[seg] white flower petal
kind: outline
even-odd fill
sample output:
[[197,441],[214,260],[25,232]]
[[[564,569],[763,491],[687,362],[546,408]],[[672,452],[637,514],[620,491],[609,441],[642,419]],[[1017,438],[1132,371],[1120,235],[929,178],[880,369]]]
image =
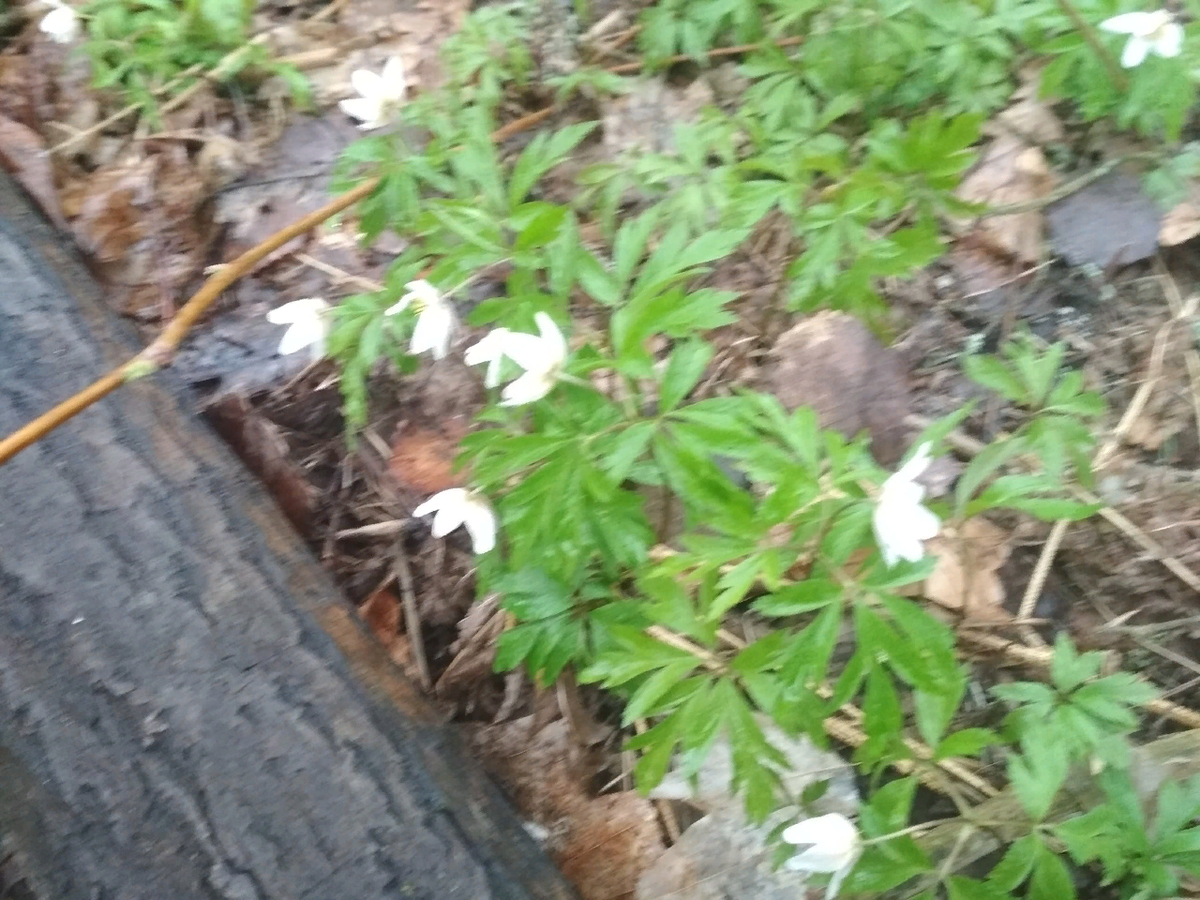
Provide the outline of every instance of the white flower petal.
[[925,553],[923,543],[906,529],[906,522],[901,521],[881,526],[877,520],[875,524],[875,536],[885,564],[889,568],[894,567],[900,559],[912,562],[917,562],[924,558]]
[[892,476],[898,479],[911,482],[920,475],[928,468],[932,461],[929,442],[924,442],[917,450],[915,454]]
[[527,404],[542,398],[552,390],[556,380],[551,373],[534,370],[530,370],[505,387],[501,396],[500,406],[514,406]]
[[45,33],[53,40],[60,43],[68,43],[76,37],[79,31],[79,18],[73,9],[61,3],[52,3],[53,9],[42,18],[39,24],[39,29]]
[[537,312],[535,316],[535,321],[539,329],[541,340],[548,357],[557,364],[561,364],[567,357],[567,347],[564,337],[554,321],[549,315],[543,312]]
[[487,368],[485,374],[485,387],[488,389],[493,389],[499,385],[502,361],[503,356],[498,356],[488,362]]
[[443,359],[447,354],[450,340],[455,324],[454,312],[446,305],[440,303],[425,308],[418,317],[411,339],[410,353],[418,354],[427,350],[431,352],[435,359]]
[[376,98],[351,98],[339,101],[339,107],[346,115],[359,120],[358,128],[362,130],[369,130],[381,127],[386,123],[383,118],[383,106]]
[[460,504],[448,504],[440,508],[434,516],[430,534],[435,538],[442,538],[463,524],[464,505]]
[[473,496],[464,507],[464,524],[471,538],[473,548],[476,553],[487,553],[495,547],[496,527],[495,514],[485,501]]
[[1125,46],[1120,60],[1122,67],[1129,68],[1138,66],[1145,58],[1153,45],[1149,41],[1139,36],[1135,35],[1130,37]]
[[307,323],[297,323],[288,327],[280,341],[277,352],[281,355],[289,355],[307,347],[323,342],[323,330],[318,326]]
[[1143,12],[1131,12],[1113,16],[1100,23],[1099,28],[1110,33],[1131,34],[1146,34],[1157,26],[1152,20],[1152,14]]
[[[485,378],[485,386],[490,389],[497,387],[500,381],[501,363],[507,344],[515,333],[501,327],[493,330],[478,342],[467,349],[464,354],[464,361],[471,366],[487,363]],[[537,341],[530,334],[522,337]]]
[[385,63],[380,78],[382,96],[389,100],[398,101],[403,100],[406,92],[406,77],[403,62],[399,56],[391,56]]
[[353,70],[350,76],[350,83],[354,90],[363,98],[379,98],[383,96],[384,90],[384,81],[381,75],[366,69]]
[[504,353],[504,344],[511,332],[504,328],[497,328],[490,332],[477,342],[464,351],[464,361],[467,365],[472,366],[499,359]]
[[437,493],[418,506],[413,512],[413,518],[419,518],[434,513],[444,505],[462,504],[466,499],[467,490],[459,488],[454,488]]
[[314,319],[329,308],[328,304],[320,298],[302,298],[284,304],[267,312],[266,317],[271,324],[289,324]]
[[1155,52],[1160,56],[1169,58],[1178,56],[1181,52],[1184,34],[1183,29],[1178,23],[1170,22],[1162,27],[1155,42]]
[[514,361],[520,367],[528,371],[547,371],[554,362],[548,357],[544,342],[537,336],[521,332],[510,332],[506,333],[503,340],[498,346],[501,353]]
[[909,511],[908,527],[918,540],[928,540],[936,537],[940,530],[940,519],[935,513],[923,506],[917,505]]
[[437,288],[424,279],[409,282],[405,285],[407,292],[404,297],[410,302],[415,298],[424,307],[445,304],[445,300]]
[[435,494],[417,507],[413,512],[413,517],[421,517],[435,512],[431,530],[432,537],[441,538],[464,524],[471,538],[473,547],[478,554],[488,552],[495,547],[496,522],[494,514],[486,500],[465,489],[453,488]]
[[796,871],[842,873],[842,877],[853,865],[861,849],[857,827],[845,816],[835,813],[804,820],[785,829],[781,836],[785,841],[805,848],[787,861],[787,867]]
[[282,337],[277,351],[282,355],[287,355],[307,347],[311,347],[314,361],[321,358],[324,353],[324,340],[328,329],[327,312],[330,306],[319,298],[304,298],[299,300],[292,301],[268,312],[266,318],[271,324],[285,324],[289,326]]
[[940,529],[940,521],[936,515],[921,504],[925,491],[924,487],[912,480],[927,468],[931,461],[928,444],[923,444],[906,464],[884,482],[872,518],[873,532],[885,564],[889,569],[902,559],[914,562],[921,560],[926,554],[922,541],[936,536]]

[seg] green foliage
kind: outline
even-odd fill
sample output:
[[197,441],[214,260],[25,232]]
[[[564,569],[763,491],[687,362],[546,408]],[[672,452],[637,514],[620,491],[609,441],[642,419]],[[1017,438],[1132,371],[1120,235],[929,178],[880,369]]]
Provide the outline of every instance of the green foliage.
[[1056,825],[1052,832],[1065,843],[1076,863],[1100,862],[1104,877],[1103,884],[1120,884],[1122,897],[1138,900],[1177,896],[1180,888],[1180,872],[1200,875],[1200,827],[1192,824],[1200,812],[1200,777],[1164,784],[1158,793],[1156,808],[1149,823],[1142,804],[1127,772],[1110,767],[1097,778],[1106,800],[1090,811]]
[[[1127,673],[1100,674],[1098,657],[1058,643],[1050,684],[1016,683],[995,689],[1013,708],[1001,732],[958,726],[969,675],[957,659],[954,632],[902,589],[929,576],[935,559],[884,565],[872,529],[884,473],[864,443],[820,428],[812,409],[785,410],[775,398],[748,389],[713,397],[714,330],[735,324],[738,295],[705,281],[717,262],[740,251],[769,215],[795,243],[779,301],[789,309],[842,308],[884,325],[881,279],[906,277],[941,255],[945,220],[973,211],[953,195],[974,157],[982,123],[1012,92],[1014,62],[1032,47],[1052,47],[1072,30],[1053,0],[953,3],[948,0],[663,0],[645,10],[639,40],[654,64],[682,51],[702,62],[719,42],[763,42],[738,64],[749,85],[735,109],[707,109],[656,153],[630,154],[583,171],[573,203],[560,202],[559,166],[594,137],[595,122],[564,124],[507,153],[492,140],[505,92],[530,86],[523,5],[484,6],[442,50],[449,85],[422,93],[403,108],[400,129],[352,144],[339,166],[339,188],[368,172],[382,181],[359,211],[366,241],[393,229],[408,241],[379,294],[343,300],[328,350],[339,362],[349,429],[367,421],[367,380],[376,366],[417,366],[406,350],[408,319],[383,315],[413,278],[425,278],[456,300],[481,272],[503,279],[502,290],[466,312],[467,323],[530,332],[537,313],[548,314],[569,337],[570,352],[546,397],[524,407],[489,405],[461,448],[474,488],[489,498],[499,520],[499,544],[479,559],[478,591],[498,594],[512,622],[497,646],[496,668],[525,667],[541,684],[551,685],[566,668],[620,697],[640,789],[655,786],[672,765],[695,774],[719,737],[732,751],[731,785],[757,820],[804,801],[786,790],[787,761],[768,734],[807,735],[824,744],[824,721],[847,702],[861,707],[864,738],[853,760],[874,786],[858,822],[869,841],[846,890],[881,891],[921,878],[920,896],[992,900],[1020,889],[1033,899],[1075,896],[1064,847],[1077,865],[1097,862],[1111,881],[1166,889],[1172,873],[1191,864],[1190,800],[1172,805],[1151,838],[1113,810],[1077,825],[1055,821],[1054,798],[1074,768],[1104,762],[1106,803],[1116,806],[1136,708],[1153,694]],[[967,375],[1017,408],[1012,432],[987,444],[966,466],[947,505],[930,504],[957,524],[996,507],[1050,519],[1086,517],[1096,509],[1070,499],[1073,483],[1089,484],[1101,400],[1068,365],[1065,346],[1042,347],[1022,335],[991,355],[964,358]],[[884,783],[891,763],[914,760],[914,737],[939,760],[990,752],[1002,755],[1030,825],[986,879],[936,872],[909,832],[916,776]],[[622,93],[637,85],[593,69],[558,78],[558,93]],[[744,647],[725,631],[731,614],[752,614],[761,627]],[[931,425],[920,438],[936,447],[970,412],[967,408]],[[1089,83],[1083,75],[1061,88],[1078,101]],[[1080,5],[1090,22],[1109,13],[1098,0]],[[773,41],[804,36],[803,51]],[[1176,175],[1195,163],[1180,153]]]
[[[198,76],[183,77],[183,73],[194,65],[210,71],[221,62],[221,78],[230,80],[251,66],[282,76],[289,85],[298,104],[308,102],[308,84],[296,68],[272,61],[262,46],[247,43],[247,31],[255,4],[254,0],[92,0],[80,9],[87,31],[86,51],[91,61],[95,87],[119,89],[140,107],[150,123],[158,127],[158,92],[168,90],[176,93],[188,87]],[[241,53],[229,58],[229,54],[241,46]]]
[[[1175,58],[1165,58],[1152,54],[1139,66],[1122,70],[1128,87],[1116,83],[1109,68],[1063,14],[1059,12],[1043,16],[1044,38],[1033,42],[1035,49],[1053,57],[1042,73],[1041,93],[1051,97],[1068,97],[1075,101],[1083,117],[1089,121],[1111,117],[1120,128],[1132,129],[1148,137],[1163,137],[1172,142],[1179,138],[1187,114],[1196,102],[1196,80],[1191,72],[1186,51]],[[1080,7],[1087,11],[1089,21],[1096,23],[1128,9],[1111,0],[1092,0]],[[1126,36],[1097,33],[1115,62],[1120,56]]]
[[[1027,335],[1004,344],[999,355],[977,355],[964,358],[964,369],[972,379],[1032,413],[1010,437],[995,442],[975,457],[956,484],[955,501],[957,513],[969,517],[991,508],[1008,506],[1045,519],[1082,518],[1094,513],[1096,508],[1062,497],[1063,478],[1070,473],[1085,487],[1092,484],[1091,460],[1096,441],[1091,426],[1104,412],[1104,403],[1097,393],[1084,389],[1081,373],[1074,371],[1060,372],[1066,348],[1061,342],[1041,351]],[[1003,475],[987,482],[1000,467],[1021,454],[1033,455],[1041,464],[1040,473]]]
[[1072,762],[1089,762],[1094,758],[1113,768],[1128,765],[1126,737],[1138,727],[1133,708],[1153,698],[1157,693],[1144,682],[1129,673],[1119,672],[1101,677],[1102,654],[1096,652],[1077,654],[1067,639],[1060,637],[1055,646],[1050,685],[1022,681],[993,688],[997,696],[1020,706],[1010,714],[1005,726],[1020,744],[1022,753],[1011,759],[1009,772],[1012,784],[1027,812],[1037,821],[1047,814]]

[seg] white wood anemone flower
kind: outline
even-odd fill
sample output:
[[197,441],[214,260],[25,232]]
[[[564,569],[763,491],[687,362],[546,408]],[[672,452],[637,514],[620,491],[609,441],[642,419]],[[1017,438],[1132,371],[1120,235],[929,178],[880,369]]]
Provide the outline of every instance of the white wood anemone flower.
[[394,315],[411,306],[418,312],[410,344],[410,352],[415,355],[429,350],[435,359],[443,359],[447,354],[451,338],[456,325],[456,317],[453,307],[445,297],[428,281],[421,279],[405,284],[407,291],[396,304],[385,311],[386,316]]
[[937,535],[941,526],[938,517],[921,503],[926,489],[915,481],[931,463],[930,445],[924,442],[907,463],[885,481],[873,514],[873,527],[876,539],[886,565],[890,568],[902,559],[914,562],[921,560],[926,555],[922,542]]
[[80,28],[79,18],[74,9],[60,0],[43,0],[52,9],[40,20],[39,29],[57,43],[69,43],[78,35]]
[[377,73],[364,69],[353,70],[350,77],[351,85],[359,95],[355,98],[345,99],[339,102],[339,108],[346,114],[359,121],[358,128],[362,130],[373,130],[386,126],[405,99],[407,85],[403,62],[397,55],[388,58],[381,72]]
[[268,312],[266,317],[270,323],[289,326],[279,343],[278,354],[288,355],[309,346],[313,362],[323,358],[325,341],[329,328],[329,314],[331,307],[321,298],[304,298],[289,302]]
[[464,359],[470,366],[488,362],[485,384],[491,389],[499,383],[499,368],[501,359],[506,356],[526,371],[502,390],[500,406],[512,406],[528,404],[544,397],[563,376],[563,369],[567,354],[566,341],[552,318],[544,312],[537,312],[534,319],[540,331],[538,335],[510,331],[502,328],[494,330],[466,351]]
[[475,552],[481,554],[492,550],[495,545],[497,525],[495,514],[487,500],[475,492],[460,488],[454,488],[439,492],[428,499],[413,511],[413,517],[420,517],[435,513],[431,531],[433,537],[441,538],[457,528],[465,525]]
[[485,386],[490,389],[497,387],[500,380],[501,364],[504,357],[504,347],[512,333],[509,329],[501,327],[494,329],[464,352],[464,360],[467,365],[472,366],[486,363]]
[[1168,58],[1178,56],[1182,50],[1183,30],[1168,10],[1158,10],[1153,12],[1134,12],[1117,15],[1102,22],[1099,27],[1108,32],[1129,35],[1120,59],[1121,65],[1126,68],[1137,67],[1151,53]]
[[504,347],[504,353],[526,372],[502,390],[500,406],[511,406],[528,404],[544,397],[552,390],[561,375],[567,355],[567,347],[564,337],[551,317],[542,311],[534,315],[540,334],[536,336],[521,333],[511,333],[507,336]]
[[803,820],[785,829],[782,834],[783,841],[803,848],[784,864],[793,871],[833,873],[825,894],[826,900],[836,897],[842,882],[853,867],[862,851],[862,844],[857,828],[847,817],[836,813]]

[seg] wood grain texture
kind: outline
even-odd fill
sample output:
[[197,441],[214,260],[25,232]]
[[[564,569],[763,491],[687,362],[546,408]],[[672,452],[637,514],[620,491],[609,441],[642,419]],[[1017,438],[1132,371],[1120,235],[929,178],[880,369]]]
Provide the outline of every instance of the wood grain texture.
[[[0,468],[0,860],[8,855],[30,887],[44,900],[268,900],[566,898],[574,896],[497,792],[373,644],[272,502],[201,422],[167,373],[112,395]],[[0,434],[9,432],[128,356],[133,343],[79,263],[6,178],[0,175]]]

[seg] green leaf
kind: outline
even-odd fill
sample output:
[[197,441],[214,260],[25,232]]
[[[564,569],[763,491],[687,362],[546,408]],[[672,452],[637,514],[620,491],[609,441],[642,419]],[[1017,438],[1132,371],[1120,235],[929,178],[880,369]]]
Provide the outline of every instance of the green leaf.
[[957,757],[973,757],[978,755],[982,749],[988,746],[1000,743],[1000,738],[995,732],[985,728],[967,728],[951,734],[947,736],[936,746],[935,759],[940,760]]
[[536,182],[548,171],[567,157],[576,145],[595,129],[597,123],[586,122],[567,126],[550,135],[544,132],[539,132],[522,153],[514,166],[509,179],[508,201],[510,209],[515,209],[525,198]]
[[959,477],[955,489],[955,506],[957,511],[961,512],[982,483],[1009,460],[1023,452],[1025,448],[1024,441],[1019,438],[1009,438],[988,444],[975,457]]
[[652,713],[664,711],[657,706],[659,700],[669,691],[693,672],[700,664],[700,660],[694,657],[690,659],[679,660],[665,665],[640,684],[627,701],[622,717],[622,726],[628,726],[633,722]]
[[845,564],[853,552],[867,544],[875,504],[865,500],[846,504],[837,514],[828,529],[821,543],[821,552],[829,564],[836,567]]
[[663,414],[675,408],[679,403],[695,386],[712,356],[712,349],[709,344],[701,340],[692,339],[680,342],[673,349],[659,389],[659,415]]
[[513,213],[512,226],[518,233],[513,249],[518,252],[544,247],[553,242],[564,223],[567,212],[567,208],[555,204],[539,202],[530,202],[522,205]]
[[1030,401],[1026,386],[1018,375],[1003,361],[997,357],[988,355],[970,355],[963,360],[963,368],[968,377],[979,384],[998,393],[1006,399],[1018,404],[1025,405]]
[[605,472],[615,481],[620,482],[625,480],[633,467],[643,456],[657,427],[656,423],[647,421],[634,423],[620,432],[611,443],[605,446],[605,454],[601,464]]
[[1010,508],[1025,512],[1045,521],[1067,520],[1078,521],[1089,518],[1099,511],[1105,505],[1101,503],[1089,504],[1062,498],[1015,497],[1002,504]]
[[990,881],[981,881],[963,876],[952,875],[947,882],[948,900],[1012,900],[1011,895]]
[[909,776],[891,781],[879,788],[860,812],[860,820],[867,837],[879,838],[904,829],[907,825],[917,785],[916,778]]
[[733,292],[704,289],[686,293],[677,288],[661,292],[641,292],[635,295],[613,315],[610,324],[612,341],[619,363],[627,359],[642,361],[650,359],[643,343],[650,337],[659,334],[681,338],[732,323],[735,318],[722,308],[736,296]]
[[1200,776],[1195,776],[1173,783],[1167,783],[1158,791],[1157,811],[1154,822],[1153,835],[1154,844],[1158,844],[1170,836],[1179,832],[1200,814]]
[[914,691],[913,698],[915,717],[919,733],[929,747],[938,747],[947,728],[959,706],[965,681],[955,685],[959,690],[948,690],[944,692],[932,692],[921,690]]
[[1059,857],[1043,845],[1038,846],[1028,896],[1029,900],[1075,900],[1076,892],[1067,867]]
[[1036,823],[1044,819],[1065,780],[1070,759],[1064,748],[1046,740],[1044,735],[1033,734],[1021,742],[1022,754],[1010,757],[1008,769],[1011,785],[1025,810]]
[[1004,855],[988,875],[988,881],[996,885],[998,889],[1007,892],[1015,891],[1028,877],[1036,860],[1039,843],[1036,835],[1028,834],[1014,841],[1007,849]]
[[531,625],[517,625],[503,632],[497,640],[497,647],[493,665],[494,672],[504,672],[513,669],[526,659],[539,637],[539,629]]
[[626,220],[616,235],[613,246],[614,276],[619,289],[628,284],[636,267],[643,257],[650,236],[660,217],[660,207],[652,206],[645,212],[633,219]]
[[626,745],[627,749],[645,748],[634,768],[635,778],[639,791],[645,794],[662,781],[668,767],[677,740],[682,717],[676,714],[665,719],[647,731],[631,739]]
[[753,604],[754,610],[763,615],[780,617],[800,614],[823,608],[838,600],[842,593],[841,586],[829,579],[821,578],[808,578],[803,581],[781,587],[774,592],[759,598]]

